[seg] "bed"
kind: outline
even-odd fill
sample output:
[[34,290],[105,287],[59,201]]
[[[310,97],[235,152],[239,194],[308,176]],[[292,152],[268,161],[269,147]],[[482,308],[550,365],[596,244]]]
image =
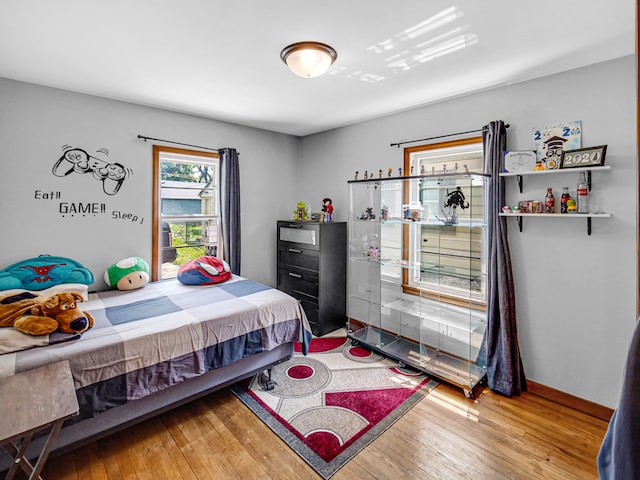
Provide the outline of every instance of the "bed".
[[[48,344],[0,355],[0,378],[62,360],[69,360],[81,413],[62,429],[51,454],[61,454],[260,372],[292,357],[294,342],[302,342],[305,351],[311,338],[308,321],[299,303],[285,293],[233,274],[230,279],[217,285],[189,286],[174,280],[153,282],[137,290],[126,291],[114,290],[88,294],[88,300],[79,305],[83,311],[89,311],[95,320],[94,326],[79,337],[51,338]],[[0,459],[0,471],[7,468],[10,457],[5,453]],[[35,454],[41,446],[35,441],[31,446]]]

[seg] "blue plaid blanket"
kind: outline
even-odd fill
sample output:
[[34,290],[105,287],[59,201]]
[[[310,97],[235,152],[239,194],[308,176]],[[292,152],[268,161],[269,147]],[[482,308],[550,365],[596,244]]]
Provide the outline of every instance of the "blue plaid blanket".
[[61,360],[69,359],[80,407],[80,419],[92,417],[108,409],[148,395],[256,353],[274,348],[287,342],[301,342],[305,350],[311,338],[310,328],[303,310],[297,301],[283,292],[234,275],[228,282],[207,286],[187,286],[173,280],[150,283],[141,289],[130,291],[112,291],[90,294],[88,301],[82,304],[82,310],[89,311],[95,319],[95,325],[76,340],[0,355],[0,378]]

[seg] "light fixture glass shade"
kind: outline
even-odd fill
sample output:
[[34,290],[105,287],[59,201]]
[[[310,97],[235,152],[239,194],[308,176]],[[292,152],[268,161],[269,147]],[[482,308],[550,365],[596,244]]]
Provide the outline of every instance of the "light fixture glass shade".
[[336,59],[337,55],[336,51],[330,46],[316,42],[300,42],[288,46],[283,49],[281,53],[281,58],[288,66],[292,72],[299,76],[306,78],[311,78],[316,77],[325,73]]

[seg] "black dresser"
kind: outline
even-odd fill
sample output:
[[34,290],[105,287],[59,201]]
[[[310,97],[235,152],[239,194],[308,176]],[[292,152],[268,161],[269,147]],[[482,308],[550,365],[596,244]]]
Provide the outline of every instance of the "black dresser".
[[300,221],[277,221],[278,252],[277,273],[277,288],[287,293],[300,301],[309,321],[314,335],[320,336],[346,326],[346,259],[347,237],[346,222],[333,222],[323,223]]

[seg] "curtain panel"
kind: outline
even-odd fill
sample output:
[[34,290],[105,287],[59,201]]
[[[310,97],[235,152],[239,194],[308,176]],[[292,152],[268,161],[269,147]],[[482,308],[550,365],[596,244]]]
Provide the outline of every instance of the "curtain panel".
[[494,121],[483,127],[484,173],[490,174],[488,199],[488,273],[487,312],[487,326],[484,345],[486,354],[488,385],[493,390],[507,396],[517,395],[526,390],[526,381],[520,355],[517,332],[515,292],[507,233],[506,218],[498,215],[505,201],[504,178],[499,176],[502,168],[503,153],[506,149],[506,128],[503,121]]
[[241,246],[240,201],[240,185],[239,162],[237,151],[232,148],[223,148],[218,150],[220,161],[220,206],[221,226],[223,242],[223,258],[230,266],[232,273],[240,275]]

